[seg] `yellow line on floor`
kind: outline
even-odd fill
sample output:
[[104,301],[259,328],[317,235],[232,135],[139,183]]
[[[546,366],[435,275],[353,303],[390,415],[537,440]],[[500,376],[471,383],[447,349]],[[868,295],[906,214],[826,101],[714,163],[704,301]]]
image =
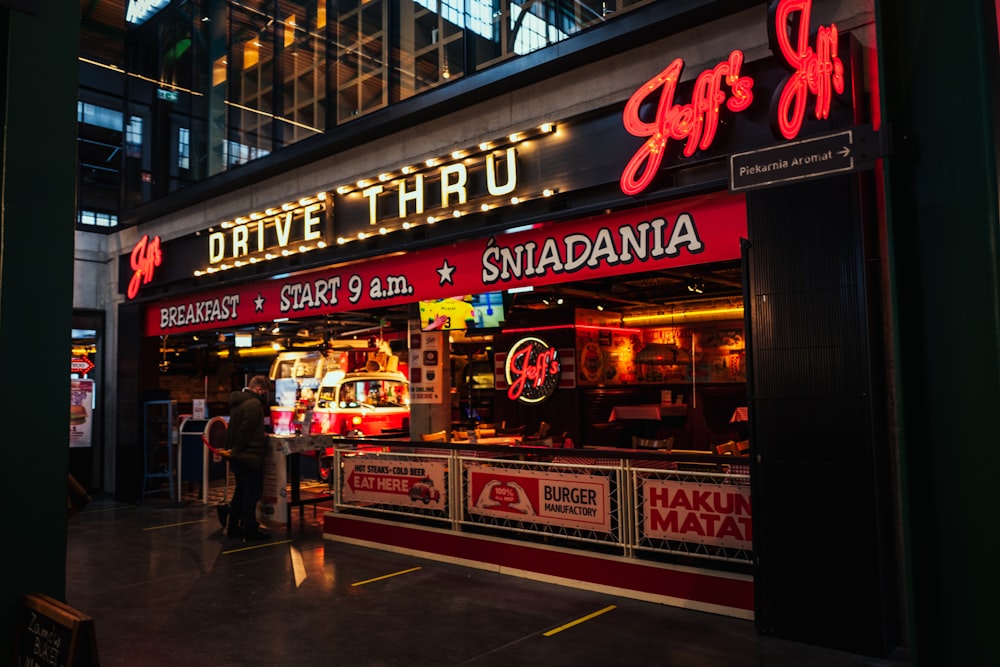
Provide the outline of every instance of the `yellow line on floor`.
[[206,519],[197,520],[156,526],[147,527],[142,529],[144,531],[157,530],[161,529],[193,524],[204,523]]
[[291,543],[293,540],[288,539],[272,542],[265,542],[244,546],[239,548],[224,550],[222,554],[229,554],[249,550],[282,545]]
[[543,633],[543,636],[549,637],[577,625],[615,609],[617,605],[610,605],[593,613]]
[[393,573],[362,581],[352,583],[351,586],[359,586],[393,577],[423,569],[420,567],[415,567],[409,569]]

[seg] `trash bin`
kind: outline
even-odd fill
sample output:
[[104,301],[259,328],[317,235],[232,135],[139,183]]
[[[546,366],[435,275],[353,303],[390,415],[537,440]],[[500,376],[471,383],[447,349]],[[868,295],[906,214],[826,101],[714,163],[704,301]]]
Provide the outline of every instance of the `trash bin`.
[[187,418],[180,424],[180,481],[197,483],[201,488],[203,499],[207,504],[207,487],[212,481],[226,479],[226,461],[206,446],[205,439],[216,449],[225,447],[226,421],[219,416],[208,419],[198,418]]

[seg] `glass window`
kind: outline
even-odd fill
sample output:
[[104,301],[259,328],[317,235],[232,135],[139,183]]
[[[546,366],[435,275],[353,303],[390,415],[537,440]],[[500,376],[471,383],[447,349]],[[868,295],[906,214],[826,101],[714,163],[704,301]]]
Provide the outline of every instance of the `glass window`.
[[181,126],[178,130],[178,168],[186,170],[190,168],[190,130]]
[[107,129],[113,130],[118,132],[122,131],[123,117],[122,112],[78,101],[78,122],[84,123]]
[[83,225],[107,228],[118,226],[118,216],[113,214],[90,211],[84,211],[79,211],[77,220],[78,224]]
[[232,5],[230,16],[229,60],[230,64],[230,78],[228,90],[228,138],[232,143],[226,165],[233,166],[261,156],[260,152],[268,153],[273,149],[274,89],[276,23],[271,2],[256,8],[247,4]]
[[143,124],[142,118],[137,116],[131,116],[125,132],[126,138],[126,149],[129,156],[133,157],[137,157],[141,155],[142,144]]
[[279,66],[281,106],[278,130],[282,144],[289,144],[324,132],[326,125],[326,45],[325,12],[320,16],[316,2],[304,2],[293,0],[283,0],[280,10]]
[[[336,87],[336,119],[338,123],[348,121],[388,105],[389,57],[388,0],[374,0],[366,3],[348,1],[340,3],[336,22],[335,59],[332,65],[332,77]],[[410,0],[402,0],[408,5]]]

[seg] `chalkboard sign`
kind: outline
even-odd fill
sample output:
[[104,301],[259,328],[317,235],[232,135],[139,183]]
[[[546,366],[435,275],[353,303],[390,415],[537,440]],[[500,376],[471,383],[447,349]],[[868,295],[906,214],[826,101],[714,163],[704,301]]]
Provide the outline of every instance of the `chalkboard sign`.
[[29,594],[24,596],[16,630],[14,665],[18,667],[99,667],[93,619],[65,604],[44,594]]

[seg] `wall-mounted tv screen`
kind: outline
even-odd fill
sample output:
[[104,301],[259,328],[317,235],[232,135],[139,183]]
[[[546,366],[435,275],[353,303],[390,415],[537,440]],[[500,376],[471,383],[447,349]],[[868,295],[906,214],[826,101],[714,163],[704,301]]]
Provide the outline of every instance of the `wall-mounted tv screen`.
[[505,319],[503,292],[499,291],[419,302],[418,307],[422,331],[439,330],[466,330],[473,332],[479,330],[498,329],[502,327]]

